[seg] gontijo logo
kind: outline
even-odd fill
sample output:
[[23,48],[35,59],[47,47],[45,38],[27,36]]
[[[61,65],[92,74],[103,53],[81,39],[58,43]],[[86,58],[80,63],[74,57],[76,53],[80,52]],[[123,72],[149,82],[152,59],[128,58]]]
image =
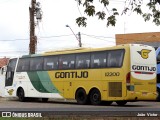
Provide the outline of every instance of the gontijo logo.
[[142,49],[141,51],[137,51],[141,56],[143,59],[147,59],[149,57],[149,53],[152,51],[147,49]]

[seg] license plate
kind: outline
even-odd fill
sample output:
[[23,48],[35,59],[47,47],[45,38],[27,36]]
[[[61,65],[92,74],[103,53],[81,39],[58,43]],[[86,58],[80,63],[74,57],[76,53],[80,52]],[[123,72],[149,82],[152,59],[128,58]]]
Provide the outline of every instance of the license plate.
[[142,92],[142,95],[147,95],[147,92]]

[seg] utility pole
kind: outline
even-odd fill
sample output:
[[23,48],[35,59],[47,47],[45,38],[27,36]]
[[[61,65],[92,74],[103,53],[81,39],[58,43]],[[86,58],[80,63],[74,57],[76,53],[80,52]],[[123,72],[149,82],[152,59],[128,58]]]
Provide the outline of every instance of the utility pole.
[[[29,54],[35,54],[35,53],[37,49],[37,36],[35,34],[35,26],[40,23],[38,22],[41,21],[42,17],[42,12],[40,4],[40,2],[36,2],[36,0],[31,0],[31,7],[29,7],[30,21],[30,39],[29,50]],[[37,20],[37,21],[36,25],[35,23],[35,16]]]
[[29,50],[29,54],[35,54],[37,43],[37,37],[35,35],[35,19],[34,18],[35,14],[35,10],[36,0],[32,0],[31,3],[31,7],[29,7],[30,21],[30,37]]
[[79,47],[82,47],[81,39],[81,35],[79,31],[78,34]]

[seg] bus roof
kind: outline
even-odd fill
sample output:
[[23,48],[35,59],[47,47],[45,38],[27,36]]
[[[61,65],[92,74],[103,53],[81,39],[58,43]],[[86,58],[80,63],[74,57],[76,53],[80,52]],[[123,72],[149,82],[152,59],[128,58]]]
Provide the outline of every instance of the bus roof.
[[121,47],[122,49],[122,46],[125,46],[123,45],[119,45],[117,46],[108,47],[98,48],[83,48],[85,47],[80,48],[76,48],[72,49],[74,48],[69,49],[65,49],[52,51],[45,52],[44,55],[58,54],[61,54],[74,53],[84,52],[97,51],[109,49],[113,49],[112,48],[116,49],[117,47],[117,49]]
[[116,49],[120,49],[125,47],[129,47],[130,45],[133,46],[137,45],[138,46],[146,46],[146,47],[149,45],[137,44],[123,44],[114,46],[109,47],[97,48],[87,48],[81,47],[83,48],[78,48],[64,49],[59,50],[49,51],[39,54],[25,55],[22,56],[22,58],[31,57],[42,56],[53,55],[64,54],[75,53],[84,52],[99,51]]

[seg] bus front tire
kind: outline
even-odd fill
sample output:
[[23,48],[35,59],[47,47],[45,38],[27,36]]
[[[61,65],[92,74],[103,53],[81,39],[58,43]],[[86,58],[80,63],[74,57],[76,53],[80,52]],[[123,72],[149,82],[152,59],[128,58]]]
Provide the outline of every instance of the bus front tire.
[[84,89],[81,88],[77,90],[75,97],[78,104],[82,105],[87,104],[88,98],[86,93]]
[[25,100],[25,96],[23,88],[20,88],[18,91],[18,97],[20,102],[24,102]]
[[117,105],[122,106],[123,106],[128,102],[126,101],[116,101]]
[[99,90],[97,89],[93,89],[90,94],[90,101],[92,105],[99,105],[101,102],[101,95]]

